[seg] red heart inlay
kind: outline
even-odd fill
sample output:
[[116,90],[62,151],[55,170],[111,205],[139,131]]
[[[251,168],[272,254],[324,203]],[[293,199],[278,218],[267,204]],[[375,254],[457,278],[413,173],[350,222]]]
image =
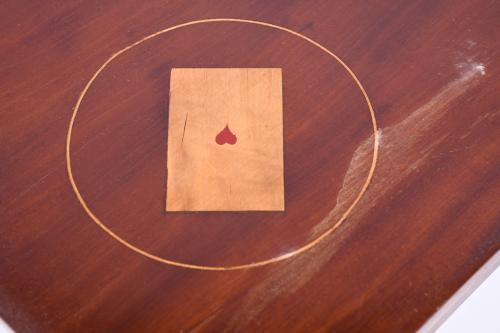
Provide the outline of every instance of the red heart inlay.
[[227,124],[226,126],[223,130],[219,132],[215,138],[216,143],[220,145],[222,145],[226,143],[233,145],[237,142],[237,138],[231,131],[228,126]]

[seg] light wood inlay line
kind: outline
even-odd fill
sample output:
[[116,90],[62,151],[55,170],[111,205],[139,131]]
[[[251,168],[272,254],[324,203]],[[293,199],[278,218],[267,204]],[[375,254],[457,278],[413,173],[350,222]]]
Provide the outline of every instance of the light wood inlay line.
[[[344,222],[365,193],[372,179],[377,163],[379,144],[379,136],[375,114],[367,93],[357,77],[347,64],[331,51],[319,43],[306,36],[285,27],[260,21],[230,18],[216,18],[192,21],[166,28],[143,38],[127,46],[114,54],[100,66],[87,83],[78,98],[73,110],[68,129],[66,141],[66,163],[69,180],[73,190],[80,204],[92,220],[104,231],[120,243],[133,251],[153,260],[166,264],[184,268],[215,271],[225,271],[259,267],[286,260],[311,249],[335,231]],[[232,22],[257,25],[283,31],[296,36],[322,50],[343,66],[355,82],[362,93],[369,109],[373,132],[373,153],[371,165],[365,181],[359,193],[340,218],[333,226],[308,243],[292,251],[265,260],[230,266],[213,266],[193,264],[175,261],[160,257],[141,249],[122,238],[105,225],[88,206],[79,190],[73,175],[71,159],[71,140],[74,124],[81,104],[87,92],[101,72],[117,57],[143,42],[170,31],[197,24],[215,23],[216,22]]]

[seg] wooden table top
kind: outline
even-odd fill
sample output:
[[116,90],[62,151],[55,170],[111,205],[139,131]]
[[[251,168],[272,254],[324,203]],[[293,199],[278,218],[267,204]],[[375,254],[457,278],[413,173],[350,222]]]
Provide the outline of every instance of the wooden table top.
[[[500,247],[500,3],[493,1],[227,1],[125,1],[116,2],[88,1],[5,1],[0,4],[0,143],[0,316],[18,332],[314,332],[409,332],[418,330]],[[283,79],[283,120],[285,212],[165,212],[166,164],[170,72],[172,68],[215,68],[281,68]]]

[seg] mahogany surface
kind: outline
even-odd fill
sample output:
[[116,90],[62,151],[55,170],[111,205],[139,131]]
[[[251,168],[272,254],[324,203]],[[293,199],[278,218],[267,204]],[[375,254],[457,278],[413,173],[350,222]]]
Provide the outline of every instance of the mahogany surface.
[[[0,12],[0,316],[18,332],[324,332],[410,332],[418,330],[500,247],[500,3],[496,1],[169,1],[46,1],[1,1]],[[268,266],[230,271],[197,270],[175,267],[146,258],[117,242],[91,220],[78,201],[68,179],[65,154],[68,125],[79,94],[97,69],[115,52],[152,33],[176,24],[208,18],[239,18],[267,22],[295,30],[329,48],[353,70],[367,91],[374,108],[381,137],[376,170],[367,191],[343,224],[311,250]],[[360,90],[344,68],[325,53],[293,35],[266,27],[234,22],[219,22],[190,26],[155,37],[119,56],[99,75],[82,102],[73,130],[71,155],[75,179],[90,208],[116,234],[149,253],[175,261],[208,266],[229,266],[250,263],[286,254],[314,239],[337,221],[362,188],[373,157],[373,134],[368,107]],[[235,212],[165,213],[165,167],[170,69],[176,67],[250,67],[283,68],[285,212]]]

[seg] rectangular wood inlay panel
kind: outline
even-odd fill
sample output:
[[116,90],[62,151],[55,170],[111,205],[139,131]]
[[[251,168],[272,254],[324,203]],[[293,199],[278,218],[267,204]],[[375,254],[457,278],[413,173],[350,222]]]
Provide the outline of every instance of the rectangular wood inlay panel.
[[171,70],[168,135],[166,211],[284,211],[283,131],[282,102],[282,77],[280,68],[175,68]]

